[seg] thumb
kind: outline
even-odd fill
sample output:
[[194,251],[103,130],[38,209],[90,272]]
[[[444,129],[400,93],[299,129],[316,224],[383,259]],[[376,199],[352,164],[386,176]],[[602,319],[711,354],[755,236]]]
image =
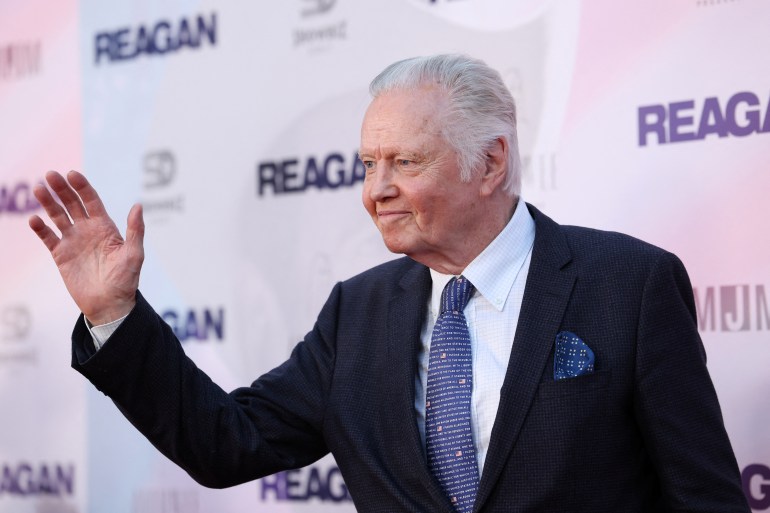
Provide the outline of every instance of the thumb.
[[143,256],[143,241],[145,230],[145,226],[143,218],[143,209],[141,204],[135,203],[129,212],[127,220],[126,239],[126,243],[134,249],[140,251],[139,254]]

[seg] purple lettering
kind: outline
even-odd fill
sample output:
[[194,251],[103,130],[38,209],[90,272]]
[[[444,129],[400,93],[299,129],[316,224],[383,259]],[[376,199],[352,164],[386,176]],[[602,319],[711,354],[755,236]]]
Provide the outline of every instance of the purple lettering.
[[332,466],[326,471],[316,466],[285,471],[260,479],[262,501],[273,499],[277,501],[305,502],[315,500],[323,502],[340,502],[352,500],[338,467]]
[[[758,464],[751,464],[744,469],[741,475],[743,491],[747,498],[750,506],[754,510],[762,510],[770,508],[770,468],[764,465]],[[761,478],[760,484],[758,487],[759,495],[755,495],[752,486],[752,481],[756,478]]]
[[[169,51],[174,51],[176,48],[171,33],[171,28],[168,22],[162,21],[154,26],[152,34],[154,53],[163,54]],[[166,36],[162,40],[162,44],[159,46],[159,38],[162,32]]]
[[24,495],[35,494],[37,490],[32,477],[32,469],[30,465],[24,463],[19,465],[15,477],[14,488],[15,494]]
[[186,19],[182,19],[179,26],[179,30],[177,36],[177,48],[180,48],[184,46],[193,47],[199,46],[199,39],[197,35],[191,34],[190,30],[189,25]]
[[176,336],[180,339],[180,328],[178,320],[178,316],[176,312],[172,310],[162,312],[161,318],[169,325]]
[[111,58],[112,36],[109,32],[105,32],[103,33],[98,33],[95,37],[95,64],[98,65],[102,56],[106,56],[108,60]]
[[[327,476],[327,485],[329,498],[335,502],[340,502],[352,499],[338,467],[331,467]],[[333,481],[337,484],[333,485]],[[335,488],[337,491],[335,494]]]
[[734,95],[730,98],[726,107],[727,122],[732,135],[739,136],[746,136],[752,133],[758,132],[760,128],[759,111],[755,109],[746,109],[744,119],[749,122],[744,125],[738,123],[737,117],[738,105],[745,104],[750,107],[755,107],[759,105],[759,100],[755,94],[748,92],[741,92]]
[[[324,174],[326,185],[331,188],[336,188],[343,184],[345,180],[344,159],[340,153],[330,153],[327,157],[324,163]],[[330,165],[335,162],[339,164],[335,169],[335,173],[338,179],[336,180],[330,180]]]
[[304,496],[299,494],[299,488],[301,487],[300,474],[300,470],[295,469],[293,470],[288,470],[284,472],[286,483],[286,495],[289,500],[300,500],[304,499]]
[[669,142],[681,142],[695,140],[697,135],[693,132],[684,132],[680,130],[683,128],[693,126],[693,116],[683,115],[682,111],[694,109],[694,101],[690,100],[688,101],[677,102],[669,104]]
[[757,330],[763,330],[763,319],[764,321],[764,329],[770,329],[770,310],[768,307],[768,301],[765,292],[765,287],[762,285],[756,285],[755,291],[756,293],[756,309],[757,321],[756,326]]
[[62,465],[56,465],[56,471],[57,493],[62,494],[62,487],[67,494],[70,495],[74,494],[75,469],[74,465],[71,464],[66,467]]
[[353,168],[351,174],[351,180],[350,185],[353,185],[358,182],[364,182],[366,174],[366,169],[363,163],[360,159],[356,153],[353,158],[354,163]]
[[51,482],[51,479],[48,471],[48,467],[42,466],[39,473],[37,483],[37,489],[39,493],[54,494],[56,493],[56,489],[55,484]]
[[319,470],[317,467],[311,467],[308,475],[304,499],[307,500],[314,496],[315,497],[321,500],[327,500],[326,488],[325,484],[322,482]]
[[[298,192],[303,191],[305,187],[303,183],[291,183],[296,182],[299,175],[294,169],[298,163],[297,160],[287,160],[282,163],[283,184],[284,182],[283,192]],[[309,166],[312,165],[316,166],[314,160],[311,165],[310,161],[306,164]],[[311,160],[313,160],[311,156]]]
[[151,37],[144,26],[140,26],[137,32],[136,37],[135,49],[137,54],[141,54],[143,53],[150,54],[154,52],[154,45]]
[[699,297],[699,289],[695,288],[693,290],[698,320],[698,327],[700,331],[703,331],[709,329],[713,331],[715,328],[715,303],[714,299],[715,295],[715,291],[714,287],[705,287],[705,297],[703,303],[700,302]]
[[262,196],[266,187],[270,185],[274,194],[283,192],[283,182],[277,168],[276,164],[273,162],[264,162],[259,164],[257,172],[257,177],[258,195]]
[[261,500],[264,501],[268,499],[268,493],[273,491],[276,500],[283,501],[288,499],[286,481],[286,477],[284,472],[280,472],[270,476],[266,476],[260,480],[261,490]]
[[311,157],[306,162],[304,177],[304,187],[310,187],[323,188],[325,184],[325,179],[323,175],[319,170],[316,160]]
[[25,461],[15,466],[4,464],[0,476],[0,496],[4,493],[12,495],[26,496],[31,495],[51,495],[55,496],[70,495],[74,494],[74,482],[75,470],[74,465],[60,465],[50,466],[43,464],[38,467],[34,467]]
[[119,59],[117,60],[129,59],[137,55],[136,50],[132,52],[128,50],[130,44],[127,38],[130,29],[125,28],[112,34],[111,55],[112,59]]
[[[720,286],[720,293],[721,327],[722,331],[746,331],[750,329],[749,285],[741,285],[739,286]],[[738,294],[739,288],[743,293]]]
[[717,134],[720,138],[725,137],[729,134],[729,128],[724,119],[718,99],[715,97],[710,97],[705,100],[696,139],[704,139],[711,134]]
[[638,139],[639,146],[646,146],[648,141],[648,134],[653,134],[657,135],[658,144],[664,144],[667,142],[665,125],[666,119],[666,109],[664,105],[652,105],[650,106],[639,107],[638,112],[638,128],[639,132]]
[[12,188],[4,186],[0,187],[0,213],[4,212],[13,213],[24,213],[33,211],[41,207],[35,198],[32,193],[31,187],[25,183],[21,183]]
[[342,187],[350,187],[365,179],[366,170],[354,152],[349,171],[343,153],[337,152],[332,152],[322,156],[309,156],[303,159],[293,159],[274,162],[268,161],[259,163],[257,167],[257,195],[262,196],[271,190],[275,195],[304,191],[310,188],[323,189],[336,189]]
[[224,329],[224,308],[218,308],[216,317],[210,309],[204,309],[204,317],[205,335],[207,339],[213,330],[215,336],[214,339],[222,340],[224,335],[223,331]]
[[198,38],[199,43],[201,39],[200,35],[206,35],[209,41],[212,45],[216,45],[216,26],[217,18],[216,13],[212,13],[211,16],[210,24],[207,24],[205,19],[203,16],[199,16],[197,20]]
[[177,335],[180,340],[184,340],[192,338],[200,340],[204,336],[199,330],[197,319],[197,317],[194,311],[188,311],[185,324],[183,337],[180,337],[178,333]]

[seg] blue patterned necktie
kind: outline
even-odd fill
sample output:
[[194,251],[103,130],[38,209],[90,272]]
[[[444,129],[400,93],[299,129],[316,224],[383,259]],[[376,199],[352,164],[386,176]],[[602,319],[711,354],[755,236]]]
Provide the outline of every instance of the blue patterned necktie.
[[429,467],[458,512],[468,513],[472,511],[478,488],[479,474],[471,424],[472,360],[470,335],[463,311],[473,292],[473,285],[463,276],[450,280],[442,294],[440,312],[433,330],[430,349],[426,399],[426,449]]

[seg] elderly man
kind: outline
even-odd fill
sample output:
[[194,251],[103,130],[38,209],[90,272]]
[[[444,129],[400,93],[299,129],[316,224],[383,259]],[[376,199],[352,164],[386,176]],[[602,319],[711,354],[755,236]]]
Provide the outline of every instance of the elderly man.
[[390,251],[407,255],[336,284],[315,325],[285,363],[243,388],[226,394],[188,359],[171,331],[137,290],[143,255],[141,206],[130,210],[125,242],[107,215],[97,194],[82,175],[49,173],[46,180],[64,204],[61,208],[42,185],[34,193],[62,235],[58,237],[36,216],[29,223],[51,252],[68,289],[83,313],[73,333],[73,366],[104,392],[155,446],[205,486],[225,487],[312,462],[330,452],[335,456],[359,512],[469,512],[748,512],[696,326],[692,292],[684,267],[674,255],[621,234],[561,226],[521,200],[514,102],[497,73],[480,61],[462,56],[445,55],[404,60],[388,67],[370,85],[374,98],[362,123],[360,156],[367,171],[362,199]]

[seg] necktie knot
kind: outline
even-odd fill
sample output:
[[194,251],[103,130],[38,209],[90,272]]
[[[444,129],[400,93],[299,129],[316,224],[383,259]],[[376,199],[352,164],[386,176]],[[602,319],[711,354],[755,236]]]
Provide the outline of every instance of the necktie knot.
[[445,287],[442,293],[441,299],[440,316],[446,312],[451,312],[456,314],[462,312],[473,294],[474,288],[468,279],[463,276],[458,276],[450,280]]

